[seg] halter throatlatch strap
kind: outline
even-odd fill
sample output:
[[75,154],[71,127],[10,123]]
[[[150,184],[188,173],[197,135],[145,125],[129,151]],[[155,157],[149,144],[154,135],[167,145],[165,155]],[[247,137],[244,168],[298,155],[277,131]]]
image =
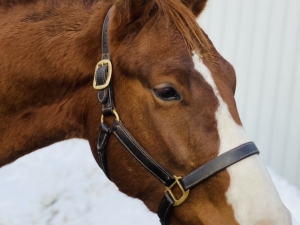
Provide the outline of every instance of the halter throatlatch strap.
[[[191,188],[231,165],[241,160],[254,154],[260,154],[253,142],[246,143],[219,156],[198,168],[188,175],[182,178],[174,175],[174,176],[149,155],[146,151],[134,138],[121,122],[115,108],[113,94],[113,89],[111,80],[112,74],[112,64],[110,60],[108,40],[108,33],[110,9],[105,18],[102,31],[102,59],[96,66],[93,86],[98,92],[98,99],[102,105],[102,111],[100,131],[98,138],[97,148],[99,156],[100,165],[108,178],[109,177],[106,154],[106,148],[110,135],[114,134],[138,162],[166,186],[165,194],[158,210],[158,215],[162,225],[169,225],[170,220],[174,207],[182,204],[188,197]],[[178,200],[172,192],[173,186],[178,186],[182,193],[182,195]],[[104,117],[108,116],[115,116],[115,120],[111,126],[108,126],[104,121]]]
[[[171,185],[174,181],[173,176],[146,152],[144,148],[134,139],[130,133],[124,126],[121,121],[115,120],[113,124],[109,127],[104,123],[101,124],[101,130],[104,126],[104,129],[99,132],[101,137],[101,133],[106,133],[108,138],[110,134],[114,134],[138,162],[143,165],[146,169],[166,186]],[[108,174],[106,162],[101,158],[101,163],[105,169],[105,173]],[[98,140],[102,143],[106,141]],[[102,136],[105,138],[107,137]]]

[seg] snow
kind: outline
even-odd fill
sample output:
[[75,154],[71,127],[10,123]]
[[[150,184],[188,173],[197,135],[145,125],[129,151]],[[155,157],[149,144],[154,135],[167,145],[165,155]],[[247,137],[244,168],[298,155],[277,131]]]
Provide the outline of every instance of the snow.
[[[150,212],[140,200],[131,198],[120,192],[116,186],[106,178],[92,156],[88,143],[82,140],[74,139],[55,144],[21,158],[15,162],[0,169],[0,225],[93,225],[97,224],[110,225],[115,225],[119,224],[126,225],[160,225],[158,218],[155,214]],[[293,215],[293,225],[300,225],[300,193],[298,189],[279,176],[272,169],[268,169],[283,201]]]

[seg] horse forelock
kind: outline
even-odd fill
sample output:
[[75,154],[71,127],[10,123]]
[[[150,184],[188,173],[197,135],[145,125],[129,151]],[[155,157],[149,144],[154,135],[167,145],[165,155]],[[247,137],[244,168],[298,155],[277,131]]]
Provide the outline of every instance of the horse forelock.
[[196,20],[196,18],[192,11],[185,5],[183,4],[181,0],[171,0],[167,1],[163,0],[154,0],[158,6],[158,13],[163,15],[167,17],[167,19],[173,23],[183,38],[188,48],[191,50],[199,52],[202,56],[206,58],[210,61],[214,63],[216,57],[211,44],[206,36],[200,27]]
[[159,26],[167,21],[181,37],[187,48],[190,52],[194,51],[199,52],[202,56],[214,64],[216,56],[214,48],[206,35],[202,30],[197,22],[196,17],[192,10],[181,0],[157,0],[147,1],[147,3],[140,3],[137,5],[132,5],[136,3],[133,1],[116,1],[116,10],[113,27],[114,32],[114,39],[116,39],[120,42],[130,45],[131,40],[135,39],[142,30],[151,30],[153,26]]

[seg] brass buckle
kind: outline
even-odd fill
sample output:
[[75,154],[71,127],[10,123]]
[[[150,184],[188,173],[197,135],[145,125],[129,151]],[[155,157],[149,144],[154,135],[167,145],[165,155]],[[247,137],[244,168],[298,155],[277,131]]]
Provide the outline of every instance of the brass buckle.
[[[116,110],[112,110],[112,112],[114,115],[117,121],[120,121],[118,113],[117,114]],[[101,118],[101,123],[105,122],[104,121],[104,116],[102,113]]]
[[[110,60],[106,59],[100,61],[96,64],[95,71],[93,84],[93,88],[97,90],[101,90],[105,88],[109,85],[111,79],[112,71],[112,65]],[[96,73],[98,68],[104,66],[104,65],[108,65],[108,69],[106,81],[105,83],[101,85],[97,85],[96,78]]]
[[[174,202],[173,206],[178,206],[182,204],[187,198],[189,194],[189,188],[186,192],[184,189],[181,183],[180,182],[181,177],[178,177],[174,175],[175,181],[173,184],[168,187],[166,187],[165,193],[168,192],[172,198]],[[172,188],[177,184],[182,192],[182,196],[178,199],[177,200],[174,194],[173,195]]]

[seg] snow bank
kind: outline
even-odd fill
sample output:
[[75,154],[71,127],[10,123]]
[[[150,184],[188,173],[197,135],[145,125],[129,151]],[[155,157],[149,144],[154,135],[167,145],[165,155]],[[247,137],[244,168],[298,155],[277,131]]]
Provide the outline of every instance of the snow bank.
[[[0,225],[93,225],[97,224],[108,225],[115,225],[119,224],[126,225],[160,225],[159,221],[156,215],[150,212],[140,200],[133,199],[121,193],[114,184],[108,181],[96,164],[92,156],[87,142],[80,140],[71,140],[55,144],[22,158],[11,164],[0,169]],[[293,225],[300,225],[300,192],[283,179],[270,170],[271,175],[282,199],[293,215]]]

